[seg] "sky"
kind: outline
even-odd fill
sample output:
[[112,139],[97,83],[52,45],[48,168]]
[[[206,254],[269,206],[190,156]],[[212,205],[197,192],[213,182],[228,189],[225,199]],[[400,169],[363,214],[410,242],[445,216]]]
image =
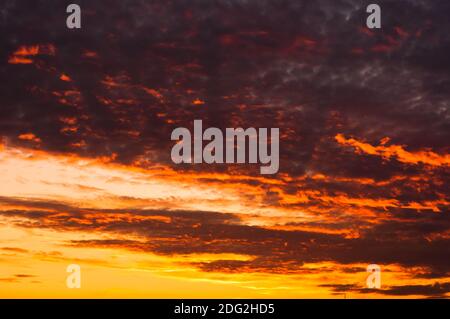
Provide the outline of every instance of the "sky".
[[[450,227],[449,208],[450,144],[450,2],[442,0],[377,1],[382,11],[382,29],[366,28],[366,7],[371,1],[343,0],[263,0],[77,1],[82,10],[82,29],[67,29],[65,1],[29,1],[3,0],[0,6],[0,232],[0,298],[445,298],[450,296]],[[280,164],[278,174],[260,175],[260,164],[173,164],[171,132],[178,127],[193,128],[194,120],[203,120],[203,128],[280,128]],[[77,263],[81,268],[81,289],[68,289],[66,266]],[[381,266],[381,289],[367,289],[367,265]]]

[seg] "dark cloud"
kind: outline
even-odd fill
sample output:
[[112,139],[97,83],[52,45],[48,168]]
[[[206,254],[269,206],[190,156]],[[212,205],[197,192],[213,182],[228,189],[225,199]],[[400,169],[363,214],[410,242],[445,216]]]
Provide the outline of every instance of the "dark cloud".
[[393,286],[388,289],[383,291],[383,293],[390,295],[402,296],[409,295],[420,295],[436,297],[445,297],[446,294],[450,292],[450,283],[442,283],[436,282],[435,284],[427,285],[415,285]]
[[391,286],[387,288],[378,289],[374,289],[362,288],[356,285],[350,284],[324,284],[319,286],[329,288],[338,293],[349,293],[353,292],[366,293],[374,293],[387,295],[394,296],[407,296],[416,295],[426,297],[441,298],[445,298],[446,294],[450,293],[450,283],[443,283],[435,282],[434,284],[422,285],[409,285]]
[[[116,160],[127,163],[153,161],[170,163],[170,131],[177,126],[191,126],[193,119],[203,119],[206,125],[225,127],[235,126],[280,127],[282,131],[282,171],[297,174],[313,169],[339,174],[386,177],[405,172],[405,168],[395,163],[383,166],[379,161],[346,154],[334,147],[333,137],[338,131],[374,142],[386,136],[412,149],[430,147],[441,153],[448,150],[448,96],[446,88],[450,82],[448,57],[450,41],[447,31],[449,23],[445,13],[449,3],[436,0],[432,5],[419,1],[405,1],[400,5],[390,1],[380,1],[383,11],[383,28],[370,34],[364,32],[365,1],[282,1],[221,1],[205,3],[201,1],[174,1],[170,3],[137,1],[80,2],[83,12],[83,28],[77,31],[65,29],[63,2],[35,1],[27,7],[16,1],[6,1],[1,22],[5,27],[0,78],[9,85],[2,87],[1,134],[14,142],[55,151],[69,151],[91,156],[118,154]],[[22,45],[40,45],[55,46],[55,55],[38,54],[31,65],[7,64],[8,58]],[[30,132],[42,139],[40,143],[19,140],[18,135]],[[370,49],[380,45],[391,46],[392,51],[380,52]],[[224,166],[196,166],[202,170],[224,170]],[[59,76],[64,73],[71,78],[71,82],[60,81]],[[192,103],[196,98],[206,102],[201,107]],[[63,118],[74,118],[76,123],[68,125]],[[355,56],[355,49],[364,50]]]
[[[75,240],[67,244],[83,247],[118,247],[167,255],[209,253],[214,254],[229,253],[249,255],[250,261],[238,261],[220,260],[211,262],[195,261],[194,265],[205,271],[240,272],[293,273],[305,273],[301,266],[305,263],[330,261],[342,264],[362,263],[397,264],[407,267],[426,267],[429,273],[440,273],[444,279],[450,268],[449,259],[444,257],[450,254],[447,240],[437,238],[432,240],[426,239],[426,235],[442,229],[429,229],[392,221],[386,221],[365,232],[358,238],[346,238],[341,235],[328,234],[317,231],[285,231],[245,225],[237,215],[209,212],[166,210],[127,210],[83,209],[76,212],[77,208],[66,206],[70,209],[46,210],[37,213],[33,211],[9,210],[1,211],[0,215],[11,218],[11,222],[21,227],[48,228],[60,231],[78,231],[105,232],[118,237],[107,239]],[[34,202],[16,199],[17,204],[32,206]],[[363,269],[347,267],[345,272],[359,272]],[[448,231],[448,221],[436,218],[436,225],[446,223]],[[135,235],[137,239],[123,239],[123,234]],[[53,209],[55,203],[50,203],[48,208]],[[41,202],[40,209],[46,206]]]

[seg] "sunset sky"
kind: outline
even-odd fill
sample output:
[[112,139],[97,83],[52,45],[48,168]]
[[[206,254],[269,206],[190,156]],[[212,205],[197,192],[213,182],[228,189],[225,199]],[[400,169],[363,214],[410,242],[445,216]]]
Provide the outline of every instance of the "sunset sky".
[[[382,29],[366,28],[366,6],[374,1],[342,0],[276,0],[66,1],[1,1],[0,12],[0,298],[441,298],[450,297],[450,218],[449,213],[450,147],[450,2],[445,0],[375,1],[382,7]],[[192,128],[194,120],[202,120],[204,128],[280,128],[280,169],[276,175],[260,175],[260,164],[173,164],[171,132],[178,127]],[[66,6],[73,1],[82,7],[82,29],[66,28]],[[78,264],[81,268],[81,289],[70,289],[66,287],[67,265]],[[381,289],[366,288],[367,265],[381,266]]]

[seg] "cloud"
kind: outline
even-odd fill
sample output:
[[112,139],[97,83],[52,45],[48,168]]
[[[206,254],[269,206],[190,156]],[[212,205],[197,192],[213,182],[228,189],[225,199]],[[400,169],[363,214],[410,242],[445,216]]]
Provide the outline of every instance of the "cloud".
[[[228,253],[250,256],[249,260],[232,261],[194,262],[194,265],[205,271],[288,273],[303,273],[303,263],[330,262],[341,264],[370,263],[374,261],[379,264],[398,264],[408,267],[424,266],[435,272],[441,271],[444,277],[450,266],[441,256],[449,254],[447,240],[432,236],[447,231],[449,227],[448,220],[443,216],[436,214],[424,224],[389,221],[380,222],[372,228],[362,231],[357,238],[349,238],[339,234],[331,234],[319,231],[281,230],[243,224],[238,215],[212,212],[190,211],[121,209],[115,210],[78,208],[50,203],[45,210],[45,203],[41,202],[38,207],[43,210],[39,212],[35,211],[8,210],[0,212],[1,216],[10,218],[12,223],[18,226],[28,228],[47,228],[59,231],[80,231],[99,234],[109,234],[107,239],[72,240],[67,244],[82,247],[102,247],[121,248],[154,253],[167,256],[189,254],[213,254]],[[16,199],[15,203],[32,207],[34,203]],[[124,238],[123,235],[133,235],[133,239]]]
[[380,156],[386,159],[395,158],[401,162],[405,163],[416,164],[421,163],[432,166],[450,166],[450,155],[440,155],[431,151],[411,152],[406,151],[402,146],[394,145],[384,146],[385,142],[378,146],[373,146],[367,143],[361,142],[352,138],[347,139],[341,133],[335,136],[336,141],[341,144],[347,146],[352,146],[359,152],[368,153],[366,154]]
[[[26,274],[16,274],[10,277],[6,277],[0,278],[0,282],[7,283],[15,283],[19,282],[23,279],[33,278],[37,276],[34,275]],[[32,281],[32,283],[35,283],[37,281]]]
[[391,286],[386,288],[378,289],[374,289],[362,288],[356,285],[352,284],[324,284],[320,286],[323,287],[330,288],[334,291],[338,293],[350,293],[354,292],[365,293],[371,293],[382,294],[388,296],[420,296],[424,297],[445,298],[450,291],[450,283],[443,283],[435,282],[434,284],[420,285],[405,285]]
[[[79,247],[119,247],[170,256],[179,254],[228,253],[248,255],[248,260],[199,261],[192,265],[206,272],[304,273],[304,263],[329,262],[358,269],[354,264],[372,262],[425,268],[414,275],[440,279],[448,276],[449,262],[441,256],[448,256],[449,170],[450,46],[449,1],[379,1],[383,14],[383,29],[369,31],[364,27],[365,7],[370,1],[257,1],[223,0],[215,2],[176,0],[171,2],[138,0],[98,2],[79,0],[83,15],[82,30],[69,33],[59,12],[64,13],[66,3],[55,4],[50,10],[46,1],[34,0],[32,9],[17,1],[5,0],[0,12],[0,24],[4,33],[0,40],[0,103],[0,151],[1,185],[2,218],[19,227],[108,234],[111,238],[71,241],[66,244]],[[170,157],[172,130],[177,127],[192,128],[194,119],[202,119],[205,127],[280,127],[280,174],[261,178],[258,165],[174,165]],[[3,253],[21,253],[12,246]]]

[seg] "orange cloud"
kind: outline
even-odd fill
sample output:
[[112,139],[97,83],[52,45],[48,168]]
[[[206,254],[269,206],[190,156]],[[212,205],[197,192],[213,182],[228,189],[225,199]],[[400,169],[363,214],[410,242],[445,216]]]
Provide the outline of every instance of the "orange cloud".
[[29,64],[33,63],[33,60],[26,58],[22,57],[12,56],[8,61],[8,63],[13,64]]
[[27,140],[37,142],[41,142],[41,139],[37,137],[32,133],[25,133],[27,134],[22,134],[17,137],[22,140]]
[[63,74],[60,76],[60,80],[68,82],[72,81],[71,80],[71,78],[65,74]]
[[395,145],[385,146],[386,139],[383,139],[381,144],[378,146],[374,146],[368,143],[361,142],[352,138],[347,139],[341,134],[337,134],[335,137],[336,141],[341,145],[352,146],[357,150],[355,151],[373,155],[380,156],[386,159],[396,158],[400,162],[411,164],[417,164],[421,163],[432,166],[445,166],[450,165],[450,154],[441,155],[431,151],[426,151],[410,152],[404,149],[404,147],[400,145]]
[[30,64],[34,62],[30,57],[39,55],[40,54],[50,55],[54,55],[56,51],[55,47],[51,44],[40,45],[22,46],[17,49],[8,60],[8,63],[13,64]]
[[198,99],[193,100],[192,104],[193,103],[195,105],[201,105],[205,104],[205,102],[197,98]]
[[162,101],[163,99],[163,98],[162,94],[157,91],[157,90],[149,88],[143,87],[141,88],[147,93],[159,100]]

